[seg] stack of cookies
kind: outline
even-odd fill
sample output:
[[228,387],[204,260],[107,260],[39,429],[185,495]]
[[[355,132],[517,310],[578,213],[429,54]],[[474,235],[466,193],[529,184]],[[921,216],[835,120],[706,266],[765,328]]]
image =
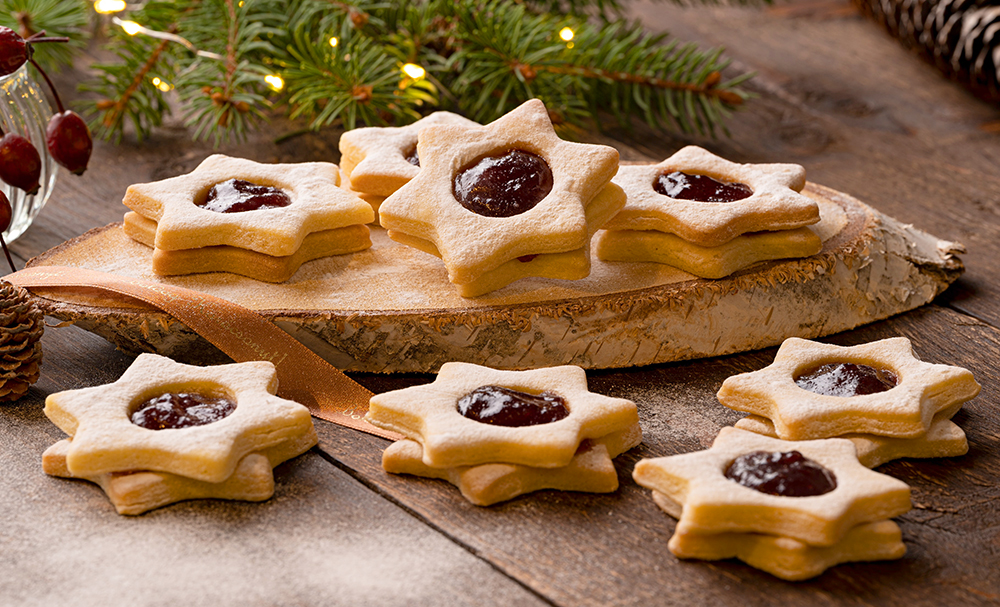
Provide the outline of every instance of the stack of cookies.
[[788,440],[797,440],[842,437],[854,442],[863,465],[874,467],[893,459],[959,456],[969,451],[965,433],[951,419],[964,403],[977,395],[981,388],[968,370],[948,365],[927,363],[915,358],[909,339],[899,337],[848,347],[843,347],[790,337],[782,344],[772,364],[762,370],[730,377],[724,382],[718,394],[719,401],[728,408],[752,414],[736,423],[738,428]]
[[122,202],[132,211],[125,215],[123,229],[132,239],[154,248],[152,259],[153,271],[159,275],[178,275],[209,272],[229,272],[268,282],[282,282],[289,279],[303,263],[317,258],[360,251],[371,246],[368,224],[375,215],[367,203],[339,187],[340,175],[337,166],[329,163],[265,164],[213,154],[191,173],[151,183],[131,185]]
[[624,208],[603,227],[595,241],[595,255],[604,261],[653,262],[673,266],[699,277],[717,279],[762,261],[811,256],[822,250],[822,239],[807,226],[820,220],[818,204],[800,193],[805,184],[805,171],[802,166],[787,164],[736,164],[695,146],[687,146],[657,165],[623,165],[613,181],[625,191],[628,201]]
[[369,127],[350,130],[341,135],[338,145],[341,153],[340,167],[343,178],[341,186],[369,203],[377,216],[382,201],[418,174],[420,169],[420,161],[417,149],[419,134],[427,126],[447,125],[467,128],[481,125],[459,115],[444,111],[437,111],[409,125],[401,127]]
[[844,562],[896,559],[906,553],[899,527],[889,519],[910,510],[910,490],[905,483],[861,466],[851,441],[840,439],[789,442],[731,428],[723,428],[709,450],[639,461],[632,475],[637,483],[652,490],[655,504],[679,521],[667,547],[679,558],[714,560],[736,558],[788,581],[812,578],[832,566]]
[[618,477],[611,459],[642,442],[635,404],[627,400],[607,397],[589,392],[583,368],[569,366],[523,371],[498,370],[466,363],[445,363],[434,382],[373,396],[366,419],[376,426],[403,434],[406,438],[391,445],[382,456],[385,471],[446,480],[457,486],[468,501],[484,507],[541,489],[608,493],[618,488]]
[[157,355],[142,353],[116,383],[53,394],[47,397],[44,413],[70,437],[51,446],[43,455],[43,471],[49,475],[87,480],[100,485],[120,514],[136,515],[178,501],[199,498],[263,501],[274,493],[273,467],[310,449],[318,441],[309,412],[303,405],[274,396],[277,386],[276,370],[270,362],[253,362],[206,367],[184,365]]
[[[618,152],[611,147],[567,142],[558,137],[543,103],[535,98],[488,125],[469,127],[445,125],[429,126],[420,131],[417,148],[421,166],[418,174],[380,204],[379,219],[391,239],[442,258],[449,277],[464,298],[483,295],[526,277],[578,280],[590,274],[590,242],[594,232],[625,205],[625,194],[611,180],[618,168]],[[353,188],[357,186],[357,167],[351,174]]]

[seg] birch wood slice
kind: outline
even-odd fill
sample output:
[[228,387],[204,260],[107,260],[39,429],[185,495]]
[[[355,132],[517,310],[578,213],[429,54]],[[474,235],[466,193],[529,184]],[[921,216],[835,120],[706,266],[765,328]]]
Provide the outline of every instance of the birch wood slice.
[[[571,363],[586,368],[618,368],[727,354],[775,345],[791,336],[813,338],[843,331],[929,303],[961,274],[960,245],[938,239],[881,214],[848,195],[810,183],[804,192],[819,202],[822,220],[814,227],[825,241],[823,251],[809,258],[761,263],[721,280],[701,279],[661,264],[594,261],[591,276],[581,281],[526,279],[476,299],[458,297],[439,259],[390,241],[380,228],[373,228],[373,248],[360,253],[309,261],[285,284],[269,284],[226,273],[157,278],[150,270],[152,250],[127,238],[118,223],[96,229],[30,260],[28,266],[60,265],[82,267],[200,290],[258,311],[340,369],[370,372],[436,372],[444,361],[464,361],[514,370]],[[106,297],[89,290],[33,290],[46,314],[76,324],[107,339],[126,352],[153,351],[181,361],[201,364],[227,361],[227,357],[180,322],[141,303]]]

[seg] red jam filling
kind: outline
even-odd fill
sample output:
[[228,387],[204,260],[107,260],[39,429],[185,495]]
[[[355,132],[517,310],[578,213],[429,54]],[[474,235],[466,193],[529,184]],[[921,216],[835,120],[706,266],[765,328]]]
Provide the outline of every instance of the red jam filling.
[[879,369],[863,364],[838,362],[822,365],[807,371],[795,378],[795,382],[799,387],[814,393],[840,397],[847,397],[884,392],[898,385],[898,378],[893,372],[886,369]]
[[199,204],[202,208],[219,213],[233,213],[286,207],[291,204],[291,199],[283,190],[270,186],[260,185],[244,180],[234,178],[217,184],[210,189],[204,202]]
[[652,185],[657,193],[676,199],[718,203],[732,202],[744,199],[752,195],[752,189],[745,184],[740,183],[722,182],[708,176],[676,171],[659,175]]
[[205,425],[221,420],[231,414],[236,408],[236,403],[226,398],[213,397],[196,393],[165,393],[141,403],[132,413],[130,417],[132,423],[151,430],[176,429]]
[[526,212],[535,206],[548,195],[553,185],[553,177],[550,167],[541,156],[518,149],[512,149],[497,155],[483,157],[466,166],[456,175],[453,185],[454,196],[463,207],[479,215],[490,217],[510,217]]
[[558,395],[550,392],[545,392],[535,395],[499,386],[487,385],[478,388],[460,398],[457,404],[458,411],[465,417],[479,422],[506,427],[521,427],[545,424],[560,420],[570,415],[564,399]]
[[404,156],[406,161],[415,166],[419,167],[420,165],[418,153],[416,146]]
[[834,490],[837,485],[835,475],[817,463],[804,457],[799,451],[777,452],[756,451],[739,456],[728,467],[725,472],[725,477],[742,485],[766,494],[793,497],[801,497],[821,495]]

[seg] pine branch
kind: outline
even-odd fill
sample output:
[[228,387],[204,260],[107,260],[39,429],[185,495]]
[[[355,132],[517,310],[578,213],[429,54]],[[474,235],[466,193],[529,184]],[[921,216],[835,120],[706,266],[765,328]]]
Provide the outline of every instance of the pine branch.
[[[176,72],[176,46],[167,41],[140,36],[131,36],[118,29],[112,30],[110,46],[115,48],[119,62],[92,65],[99,75],[97,80],[82,84],[79,89],[97,93],[100,98],[83,110],[90,119],[90,128],[95,136],[118,142],[122,139],[126,122],[132,124],[138,141],[146,138],[154,127],[161,125],[165,116],[169,114],[169,106],[153,79],[158,78],[161,83],[173,82]],[[177,23],[182,13],[174,3],[166,0],[154,1],[148,3],[133,15],[153,28],[172,33],[178,30]],[[169,91],[169,86],[161,85]]]
[[[627,127],[636,117],[653,127],[714,134],[747,95],[738,87],[749,75],[724,82],[721,74],[728,64],[718,49],[706,51],[643,32],[640,25],[590,20],[572,15],[619,7],[618,0],[581,0],[565,3],[567,14],[540,9],[556,4],[552,2],[481,0],[418,0],[404,4],[363,0],[204,0],[185,3],[186,10],[167,0],[152,0],[134,15],[149,30],[178,32],[185,44],[138,43],[116,34],[122,65],[99,66],[101,79],[89,88],[104,92],[102,121],[96,130],[106,137],[120,137],[127,116],[141,138],[168,112],[161,93],[147,80],[154,70],[167,75],[176,86],[195,138],[213,138],[217,145],[231,137],[241,138],[277,103],[293,118],[307,118],[312,128],[407,123],[434,109],[454,109],[484,123],[499,117],[528,98],[543,98],[555,122],[564,128],[599,127],[602,116],[610,116]],[[272,72],[281,75],[285,87],[277,94],[266,89],[262,79]],[[403,73],[404,64],[417,64],[427,71],[416,79]],[[566,26],[577,35],[566,42],[557,33]]]

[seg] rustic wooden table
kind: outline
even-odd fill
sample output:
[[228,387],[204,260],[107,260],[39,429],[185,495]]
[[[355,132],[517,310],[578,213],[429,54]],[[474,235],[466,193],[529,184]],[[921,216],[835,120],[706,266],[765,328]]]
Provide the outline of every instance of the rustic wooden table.
[[[63,435],[41,414],[44,397],[53,392],[114,381],[132,361],[105,341],[74,327],[48,328],[43,339],[44,361],[41,379],[20,402],[0,407],[0,513],[0,605],[334,605],[494,604],[557,605],[761,604],[996,605],[1000,600],[1000,414],[997,410],[1000,307],[1000,111],[947,81],[849,8],[846,1],[801,0],[766,9],[705,8],[688,10],[657,3],[634,4],[649,28],[708,45],[726,45],[736,70],[758,72],[750,86],[757,96],[731,123],[732,137],[706,142],[615,130],[605,134],[627,160],[661,159],[685,143],[696,142],[741,162],[795,162],[806,166],[810,180],[853,194],[887,214],[968,248],[966,274],[934,304],[828,340],[851,345],[897,335],[909,337],[921,359],[969,367],[984,390],[955,417],[969,437],[969,455],[945,460],[898,460],[879,469],[912,485],[914,509],[898,519],[909,553],[897,562],[838,566],[808,583],[786,583],[734,561],[681,563],[666,550],[674,524],[630,478],[637,459],[707,448],[719,429],[740,417],[717,403],[715,393],[726,376],[768,365],[775,350],[637,369],[589,373],[591,390],[636,401],[645,435],[644,444],[616,460],[622,487],[608,496],[544,491],[487,509],[469,505],[449,483],[385,475],[379,464],[386,441],[316,420],[321,446],[277,469],[275,498],[260,504],[206,500],[181,503],[137,517],[118,516],[96,485],[47,477],[41,472],[40,453]],[[127,185],[188,172],[210,152],[175,123],[159,129],[150,142],[97,145],[91,168],[82,178],[62,174],[50,204],[12,249],[21,262],[89,229],[122,219],[121,198]],[[338,160],[336,130],[274,142],[267,137],[291,125],[275,124],[275,131],[220,151],[266,161]],[[428,381],[428,376],[354,376],[376,392]]]

